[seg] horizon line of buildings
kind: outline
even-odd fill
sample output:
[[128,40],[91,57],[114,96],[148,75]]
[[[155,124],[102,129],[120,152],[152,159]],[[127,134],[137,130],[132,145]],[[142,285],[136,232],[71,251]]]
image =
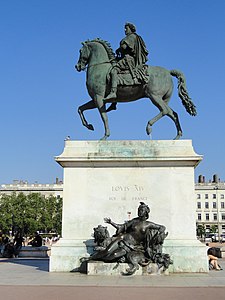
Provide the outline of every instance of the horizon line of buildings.
[[55,182],[51,184],[41,184],[37,182],[32,183],[28,183],[28,181],[20,180],[15,180],[10,184],[1,184],[0,187],[0,195],[5,194],[9,195],[14,192],[18,193],[22,192],[26,195],[30,193],[40,193],[47,197],[51,195],[57,197],[63,198],[63,181],[56,178]]

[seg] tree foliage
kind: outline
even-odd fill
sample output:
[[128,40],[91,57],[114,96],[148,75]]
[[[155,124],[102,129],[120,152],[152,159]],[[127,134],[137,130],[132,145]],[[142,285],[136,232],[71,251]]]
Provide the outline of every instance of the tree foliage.
[[197,226],[197,236],[201,237],[201,238],[205,236],[206,232],[206,230],[204,226],[205,225],[199,224]]
[[62,205],[62,199],[57,197],[52,196],[46,197],[38,193],[30,193],[28,196],[23,193],[16,194],[15,192],[10,195],[2,195],[0,199],[0,231],[7,233],[10,231],[16,232],[14,231],[20,230],[26,235],[32,234],[36,231],[45,232],[55,232],[61,234]]

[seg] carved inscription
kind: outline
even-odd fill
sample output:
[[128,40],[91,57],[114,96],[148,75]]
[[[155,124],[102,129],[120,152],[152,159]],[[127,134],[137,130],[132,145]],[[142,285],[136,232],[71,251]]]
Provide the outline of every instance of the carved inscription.
[[110,201],[124,201],[128,200],[141,201],[147,201],[149,196],[145,195],[145,190],[143,186],[134,184],[134,185],[127,186],[123,185],[115,185],[111,186],[111,192],[109,198]]
[[131,186],[121,186],[117,185],[119,186],[112,186],[111,190],[114,192],[119,192],[134,191],[144,191],[144,187],[142,186],[135,185]]

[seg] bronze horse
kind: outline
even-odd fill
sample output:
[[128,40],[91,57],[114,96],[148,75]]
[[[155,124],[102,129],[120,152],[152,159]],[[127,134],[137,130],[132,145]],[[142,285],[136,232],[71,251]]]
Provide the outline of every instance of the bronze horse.
[[110,132],[108,123],[107,112],[111,110],[106,108],[106,103],[121,102],[128,102],[135,101],[142,98],[149,98],[152,102],[160,111],[154,118],[148,121],[146,131],[148,135],[151,133],[153,124],[164,116],[166,115],[174,121],[177,131],[177,136],[173,139],[179,139],[182,135],[182,130],[179,121],[178,114],[169,107],[168,104],[172,94],[173,86],[172,76],[175,76],[178,80],[178,93],[183,105],[188,113],[193,116],[197,114],[195,106],[189,97],[185,83],[185,78],[183,74],[177,70],[172,70],[170,71],[158,66],[148,66],[149,79],[148,83],[144,84],[123,86],[118,85],[117,99],[106,101],[104,99],[110,91],[110,87],[107,83],[107,76],[111,67],[113,59],[115,61],[115,56],[111,47],[108,43],[99,39],[84,42],[80,52],[80,56],[77,64],[75,67],[78,71],[85,70],[87,65],[87,76],[86,83],[89,94],[92,100],[79,107],[78,112],[81,118],[82,124],[90,130],[94,130],[93,125],[88,123],[83,113],[86,110],[98,108],[100,114],[104,124],[105,129],[105,133],[101,140],[105,140],[110,136]]

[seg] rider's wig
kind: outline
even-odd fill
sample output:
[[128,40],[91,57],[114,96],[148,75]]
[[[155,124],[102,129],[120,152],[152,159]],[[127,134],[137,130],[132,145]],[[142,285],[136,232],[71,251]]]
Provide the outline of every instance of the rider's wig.
[[126,26],[129,27],[132,32],[136,32],[136,28],[134,24],[128,22],[125,24],[125,28]]

